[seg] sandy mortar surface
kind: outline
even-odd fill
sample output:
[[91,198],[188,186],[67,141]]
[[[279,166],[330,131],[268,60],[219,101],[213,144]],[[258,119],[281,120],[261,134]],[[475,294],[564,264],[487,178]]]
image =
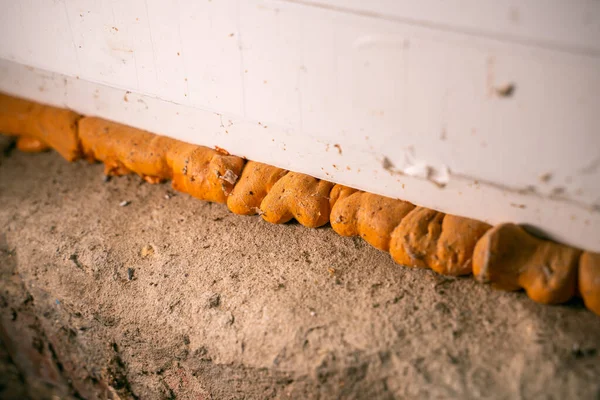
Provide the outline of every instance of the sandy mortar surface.
[[468,278],[446,278],[430,271],[397,266],[388,255],[357,239],[340,237],[328,227],[309,230],[297,224],[271,225],[260,218],[235,216],[222,205],[202,202],[172,191],[169,184],[149,185],[134,175],[103,181],[102,166],[65,162],[56,153],[24,154],[6,148],[0,154],[0,399],[29,398],[250,399],[287,398],[301,399],[504,398],[600,399],[600,318],[584,309],[579,299],[561,307],[535,304],[522,293],[497,292]]

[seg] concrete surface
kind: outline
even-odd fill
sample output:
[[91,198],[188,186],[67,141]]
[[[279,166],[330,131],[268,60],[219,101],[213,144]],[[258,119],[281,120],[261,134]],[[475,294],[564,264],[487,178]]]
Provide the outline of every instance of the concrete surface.
[[152,186],[133,176],[103,181],[102,166],[66,162],[54,153],[29,155],[7,149],[0,157],[0,398],[51,397],[170,399],[360,398],[565,398],[598,399],[600,395],[600,318],[585,310],[580,301],[556,307],[535,304],[522,293],[500,293],[467,278],[449,279],[426,270],[411,269],[394,264],[389,256],[356,239],[338,237],[330,228],[310,230],[293,223],[275,227],[256,217],[233,216],[223,205],[205,203],[171,191],[169,184]]

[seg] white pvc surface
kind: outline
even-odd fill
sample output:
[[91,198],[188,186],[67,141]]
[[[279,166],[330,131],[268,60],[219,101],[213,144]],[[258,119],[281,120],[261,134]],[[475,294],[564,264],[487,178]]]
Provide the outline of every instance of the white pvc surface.
[[600,252],[600,0],[525,0],[518,2],[483,0],[419,1],[299,0],[277,1],[252,0],[172,1],[144,0],[40,0],[20,1],[0,0],[0,90],[107,118],[197,144],[222,147],[235,154],[444,211],[496,223],[510,221],[532,225],[553,239]]

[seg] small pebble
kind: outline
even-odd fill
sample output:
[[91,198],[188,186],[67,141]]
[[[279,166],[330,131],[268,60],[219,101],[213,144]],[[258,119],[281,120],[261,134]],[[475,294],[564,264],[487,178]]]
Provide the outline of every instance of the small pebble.
[[131,202],[129,201],[123,201],[119,203],[119,206],[122,207],[128,206]]
[[219,306],[220,304],[220,295],[218,294],[213,294],[209,299],[208,303],[209,307],[210,308],[214,308]]
[[141,251],[141,256],[143,257],[147,257],[154,254],[155,253],[154,249],[151,245],[147,245],[143,247]]
[[571,350],[573,356],[577,359],[583,358],[592,356],[590,357],[596,356],[597,352],[596,348],[590,347],[592,348],[582,348],[578,343],[574,343]]
[[134,274],[134,269],[132,268],[128,268],[127,271],[127,276],[129,281],[133,280]]

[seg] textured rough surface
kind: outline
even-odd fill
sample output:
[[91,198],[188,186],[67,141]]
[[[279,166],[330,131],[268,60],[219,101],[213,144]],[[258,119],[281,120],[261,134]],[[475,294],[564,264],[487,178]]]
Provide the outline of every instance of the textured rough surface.
[[[10,389],[18,399],[30,388],[22,382],[43,382],[49,394],[77,393],[87,398],[198,399],[335,398],[569,398],[596,399],[600,394],[600,319],[585,309],[577,298],[566,305],[548,307],[530,301],[522,292],[499,292],[469,279],[443,277],[427,269],[410,269],[395,264],[388,255],[355,238],[340,237],[331,229],[306,229],[298,224],[272,225],[258,218],[233,215],[224,205],[202,202],[183,194],[174,194],[168,185],[149,185],[134,175],[102,182],[102,165],[68,164],[53,152],[33,155],[15,152],[0,160],[0,271],[0,312],[3,329],[26,357],[18,360],[0,348],[2,399]],[[48,372],[28,369],[28,362],[41,353]]]
[[33,137],[21,135],[18,138],[16,147],[21,151],[25,152],[36,153],[46,151],[52,148],[40,140]]
[[364,192],[356,192],[344,197],[342,190],[340,195],[333,206],[330,218],[332,228],[339,234],[343,236],[359,236],[376,248],[385,251],[389,251],[391,233],[404,217],[415,207],[412,203]]
[[[7,134],[24,135],[41,142],[38,146],[38,152],[49,146],[59,152],[65,159],[72,161],[80,157],[80,152],[77,131],[77,125],[80,115],[70,110],[48,106],[9,96],[0,93],[0,132]],[[22,143],[23,147],[33,152],[33,148]],[[32,145],[32,141],[26,144]]]
[[525,289],[530,298],[540,303],[555,304],[566,302],[576,294],[578,265],[581,251],[556,243],[539,239],[528,233],[522,228],[514,224],[503,224],[490,229],[476,245],[473,257],[473,273],[478,280],[489,282],[496,287],[505,290],[512,290]]
[[391,235],[390,254],[397,263],[414,267],[428,267],[441,274],[458,276],[470,274],[472,270],[472,254],[476,243],[490,227],[489,225],[478,221],[446,214],[422,207],[416,207],[403,218],[401,222],[394,230]]
[[279,168],[253,161],[248,161],[245,165],[239,180],[231,193],[227,199],[227,206],[231,212],[241,215],[253,215],[261,213],[260,208],[262,201],[271,190],[277,181],[285,175],[287,171]]
[[150,183],[158,183],[171,178],[173,188],[203,200],[225,203],[242,171],[245,162],[242,158],[223,154],[215,150],[186,143],[98,118],[84,117],[79,122],[79,135],[84,156],[90,161],[102,161],[105,166],[105,174],[119,176],[135,172]]
[[436,243],[441,234],[444,214],[433,210],[421,207],[416,207],[405,217],[392,233],[392,237],[390,247],[390,253],[392,257],[396,262],[407,266],[424,268],[429,266],[435,254],[436,247]]
[[578,281],[579,279],[579,290],[584,302],[588,308],[600,316],[600,254],[596,253],[584,252],[581,256],[580,260]]
[[435,257],[431,261],[430,268],[441,274],[450,275],[466,275],[472,273],[472,258],[474,249],[477,242],[491,226],[489,224],[472,219],[445,214],[442,224],[441,233],[437,241]]
[[333,183],[318,179],[304,174],[289,172],[275,183],[272,188],[261,203],[262,218],[269,222],[277,224],[285,223],[294,218],[302,225],[312,228],[323,226],[329,222],[330,210],[330,192],[334,185]]

